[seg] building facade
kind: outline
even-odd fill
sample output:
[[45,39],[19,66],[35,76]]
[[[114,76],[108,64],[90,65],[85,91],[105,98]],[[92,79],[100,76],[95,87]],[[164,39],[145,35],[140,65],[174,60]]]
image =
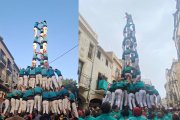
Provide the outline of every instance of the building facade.
[[117,79],[120,74],[121,76],[122,70],[122,65],[123,67],[122,62],[123,64],[122,60],[118,59],[116,55],[112,52],[106,52],[107,54],[110,58],[112,62],[111,78],[111,80],[116,80]]
[[176,12],[172,15],[174,15],[174,27],[173,40],[174,40],[177,51],[178,60],[180,61],[180,0],[176,0]]
[[174,26],[173,39],[175,43],[175,45],[177,52],[177,60],[173,60],[172,64],[170,69],[166,69],[166,83],[164,87],[165,87],[166,93],[166,99],[167,107],[172,107],[176,108],[180,106],[180,0],[176,0],[176,12],[172,15],[174,15]]
[[172,64],[171,69],[166,69],[166,79],[167,81],[165,85],[166,94],[167,106],[169,107],[173,107],[178,108],[176,107],[180,106],[180,61],[174,60]]
[[99,45],[98,44],[98,39],[97,35],[90,26],[80,14],[79,16],[79,64],[78,68],[79,82],[79,91],[80,103],[82,103],[80,107],[85,107],[93,105],[97,106],[100,105],[104,96],[104,90],[100,89],[98,89],[98,84],[100,75],[103,75],[108,84],[110,84],[115,78],[115,74],[117,73],[121,73],[122,64],[113,52],[107,52]]
[[16,64],[12,55],[5,44],[2,37],[0,37],[0,89],[1,93],[6,92],[10,89],[12,89],[17,82],[18,78],[19,69]]

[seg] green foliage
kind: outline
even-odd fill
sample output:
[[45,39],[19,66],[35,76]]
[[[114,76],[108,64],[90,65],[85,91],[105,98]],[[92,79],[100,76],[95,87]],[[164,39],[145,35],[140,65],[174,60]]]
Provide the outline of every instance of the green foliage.
[[76,80],[71,79],[67,79],[67,78],[63,80],[62,83],[65,87],[67,89],[69,89],[75,94],[79,93],[78,92],[77,84]]

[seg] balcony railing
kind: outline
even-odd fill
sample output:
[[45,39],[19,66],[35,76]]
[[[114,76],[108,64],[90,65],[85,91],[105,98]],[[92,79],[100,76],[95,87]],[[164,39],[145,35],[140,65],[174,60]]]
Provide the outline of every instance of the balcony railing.
[[107,90],[108,88],[108,82],[105,80],[99,80],[98,83],[98,90]]
[[7,71],[10,75],[12,72],[12,67],[8,65],[7,70]]
[[0,55],[0,65],[3,67],[7,66],[6,65],[6,61],[3,57],[3,55]]
[[88,75],[82,74],[81,73],[79,84],[79,86],[85,88],[85,89],[89,89],[90,85],[90,77],[86,76]]

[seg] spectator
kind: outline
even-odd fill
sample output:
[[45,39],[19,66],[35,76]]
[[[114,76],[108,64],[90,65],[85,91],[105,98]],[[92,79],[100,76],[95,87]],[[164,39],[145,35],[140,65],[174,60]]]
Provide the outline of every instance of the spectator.
[[111,107],[109,102],[104,102],[101,106],[101,108],[102,114],[95,119],[98,120],[103,120],[101,119],[108,120],[117,120],[110,115],[109,114],[111,110]]
[[110,114],[111,116],[117,119],[120,119],[120,112],[117,105],[114,105],[112,108],[112,112]]
[[129,120],[147,120],[146,117],[142,116],[142,112],[141,108],[137,107],[136,106],[133,110],[133,114],[134,116],[129,118]]
[[78,110],[79,119],[77,120],[84,120],[83,117],[84,119],[84,114],[82,110]]
[[128,109],[123,109],[125,110],[122,110],[121,114],[121,118],[118,120],[127,120],[128,119],[130,114]]
[[179,116],[177,114],[173,114],[172,119],[173,120],[180,120]]
[[95,120],[95,118],[91,115],[91,111],[88,109],[86,110],[85,111],[85,118],[83,119],[88,120]]

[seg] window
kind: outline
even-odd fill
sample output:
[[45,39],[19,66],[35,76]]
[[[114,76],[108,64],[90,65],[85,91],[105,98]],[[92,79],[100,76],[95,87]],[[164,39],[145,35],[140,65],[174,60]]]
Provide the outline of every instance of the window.
[[106,58],[106,66],[108,66],[108,60]]
[[101,52],[99,50],[97,53],[97,56],[100,60],[101,56]]
[[80,59],[79,61],[78,67],[78,71],[79,81],[81,76],[81,75],[84,63],[84,61],[83,63]]
[[91,44],[90,43],[88,54],[88,58],[92,59],[94,46]]

